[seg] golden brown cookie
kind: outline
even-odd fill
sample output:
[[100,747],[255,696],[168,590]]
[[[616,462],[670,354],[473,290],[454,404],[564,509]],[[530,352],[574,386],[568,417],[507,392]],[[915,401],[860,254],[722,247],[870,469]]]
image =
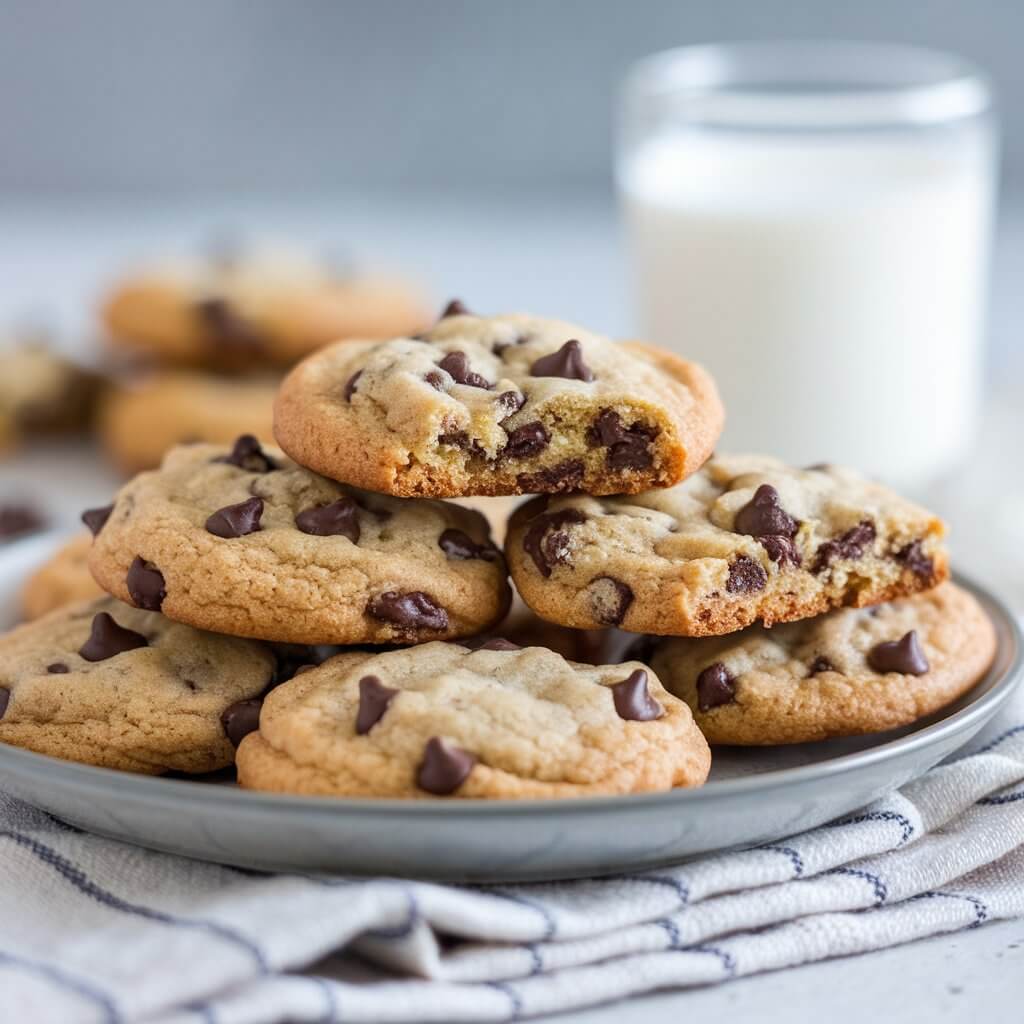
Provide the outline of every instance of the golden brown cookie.
[[628,493],[671,485],[697,469],[710,454],[722,428],[723,412],[713,381],[703,369],[658,349],[636,343],[617,343],[569,323],[521,315],[485,318],[451,312],[422,337],[331,346],[305,360],[284,379],[275,410],[275,437],[292,458],[327,476],[383,493],[440,497],[515,494],[580,490],[593,494]]
[[667,694],[651,671],[639,663],[593,667],[570,663],[551,651],[495,642],[474,652],[455,644],[433,643],[383,654],[343,654],[273,690],[264,701],[258,730],[242,740],[237,757],[240,784],[251,788],[294,793],[358,797],[557,798],[650,791],[703,784],[710,766],[709,750],[686,705]]
[[36,570],[27,580],[22,591],[22,608],[26,620],[35,619],[55,609],[68,604],[90,600],[103,596],[103,591],[95,581],[88,567],[88,556],[91,546],[92,538],[90,534],[84,533],[76,536],[60,547],[51,558]]
[[798,470],[767,456],[714,457],[697,474],[673,488],[626,497],[595,498],[582,495],[533,500],[513,513],[505,551],[516,587],[528,605],[544,618],[581,629],[616,625],[637,633],[697,636],[728,634],[761,619],[766,625],[814,616],[843,605],[866,606],[928,589],[948,577],[948,556],[943,543],[944,525],[936,516],[879,485],[835,465]]
[[967,591],[947,582],[931,592],[867,609],[841,609],[820,617],[767,629],[756,625],[732,636],[706,639],[672,639],[663,641],[650,662],[669,690],[686,701],[710,743],[764,745],[810,742],[835,737],[880,732],[910,723],[944,707],[970,689],[989,668],[996,648],[994,628],[978,602]]
[[277,449],[262,450],[252,437],[239,439],[233,449],[202,444],[172,449],[160,470],[142,474],[121,489],[105,521],[99,523],[89,565],[100,585],[117,597],[194,626],[240,636],[303,644],[407,643],[476,634],[502,618],[510,597],[503,557],[491,542],[483,515],[451,504],[390,498],[334,483],[294,464]]

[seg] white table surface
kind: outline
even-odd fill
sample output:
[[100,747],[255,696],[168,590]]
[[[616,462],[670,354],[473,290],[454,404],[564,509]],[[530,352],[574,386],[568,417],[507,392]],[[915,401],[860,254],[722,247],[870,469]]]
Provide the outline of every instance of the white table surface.
[[[426,198],[340,197],[294,201],[251,199],[157,202],[139,200],[0,202],[0,324],[31,316],[56,326],[62,346],[86,352],[94,330],[90,316],[99,290],[122,266],[168,245],[186,247],[217,226],[242,228],[271,237],[299,236],[327,246],[348,245],[368,265],[391,267],[417,275],[439,300],[457,296],[480,310],[527,309],[587,323],[616,336],[632,333],[623,260],[611,201],[601,197],[535,198],[499,196]],[[1024,1020],[1024,919],[888,950],[774,973],[699,990],[662,993],[557,1017],[560,1024],[726,1020],[731,1024],[819,1021],[841,1024],[898,1019],[904,1024],[984,1020],[986,1024]],[[1024,610],[1024,471],[1020,410],[1024,402],[1016,340],[1024,312],[1016,284],[1024,248],[1024,211],[1013,207],[1004,217],[996,265],[992,331],[996,389],[976,466],[947,490],[945,512],[956,528],[958,559],[1008,593],[1019,610]],[[26,496],[44,503],[57,524],[73,527],[81,508],[106,503],[118,478],[86,446],[34,447],[0,466],[0,500]]]

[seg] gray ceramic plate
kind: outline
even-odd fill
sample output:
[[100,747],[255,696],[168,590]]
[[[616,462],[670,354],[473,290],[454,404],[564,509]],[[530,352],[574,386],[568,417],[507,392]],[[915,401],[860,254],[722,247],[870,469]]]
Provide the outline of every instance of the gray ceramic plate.
[[[959,578],[985,605],[998,630],[999,648],[992,670],[967,696],[938,715],[910,728],[872,737],[768,750],[718,749],[710,782],[700,789],[639,796],[542,802],[336,800],[255,793],[227,784],[137,776],[75,764],[0,745],[0,786],[85,830],[174,853],[257,869],[387,874],[455,881],[502,881],[552,879],[655,867],[708,851],[771,841],[815,826],[860,807],[928,769],[969,740],[1000,708],[1022,676],[1021,635],[1008,611],[982,587]],[[10,545],[0,558],[0,622],[15,622],[20,580],[53,549],[54,538],[39,538]]]

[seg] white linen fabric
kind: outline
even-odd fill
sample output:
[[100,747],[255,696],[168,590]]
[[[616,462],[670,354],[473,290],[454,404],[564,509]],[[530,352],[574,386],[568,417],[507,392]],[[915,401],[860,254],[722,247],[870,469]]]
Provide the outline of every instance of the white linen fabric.
[[275,1024],[279,1022],[507,1021],[589,1005],[655,989],[704,985],[833,957],[869,951],[1024,914],[1024,701],[1020,700],[963,753],[860,812],[809,832],[754,849],[706,857],[675,868],[592,880],[494,887],[453,886],[398,880],[261,875],[144,850],[76,830],[17,800],[0,796],[0,1019],[59,1024]]

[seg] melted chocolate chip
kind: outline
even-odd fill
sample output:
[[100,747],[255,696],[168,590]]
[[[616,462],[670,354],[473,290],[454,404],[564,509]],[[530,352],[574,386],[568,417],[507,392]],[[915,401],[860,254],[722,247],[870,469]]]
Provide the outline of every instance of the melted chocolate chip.
[[206,531],[221,538],[230,539],[245,536],[260,530],[260,521],[264,508],[263,498],[253,497],[242,502],[222,508],[215,512],[206,520],[205,527]]
[[897,551],[894,558],[918,576],[924,579],[930,579],[934,574],[934,560],[923,552],[922,541],[918,539],[906,545]]
[[428,595],[419,591],[407,592],[389,591],[378,595],[370,600],[366,610],[371,616],[409,630],[420,629],[443,630],[448,628],[449,622],[447,612]]
[[440,315],[439,320],[443,320],[449,317],[467,315],[472,315],[464,304],[459,299],[452,299],[446,305]]
[[424,376],[425,382],[438,391],[443,392],[445,389],[445,378],[435,370],[427,372]]
[[2,719],[7,709],[10,699],[10,690],[0,686],[0,719]]
[[196,311],[206,330],[209,340],[215,345],[238,355],[261,353],[265,345],[265,338],[257,327],[238,313],[228,301],[222,297],[213,297],[196,302]]
[[660,431],[655,427],[638,424],[625,427],[619,414],[612,409],[603,409],[586,432],[587,441],[590,447],[607,447],[606,463],[613,471],[648,469],[653,461],[653,455],[649,447]]
[[97,613],[92,622],[90,636],[78,652],[86,661],[95,662],[108,659],[124,652],[149,646],[145,636],[126,628],[121,627],[107,612]]
[[479,559],[486,561],[494,561],[498,555],[497,549],[491,543],[477,544],[465,532],[455,529],[446,529],[441,534],[438,541],[439,546],[449,558],[466,560]]
[[868,654],[868,664],[875,671],[881,673],[893,672],[910,675],[921,675],[929,672],[929,663],[920,645],[916,631],[912,629],[896,641],[878,643]]
[[532,364],[530,372],[532,377],[556,377],[566,379],[575,379],[591,383],[594,378],[592,373],[583,360],[582,348],[579,340],[571,339],[555,352],[540,358]]
[[830,671],[835,671],[835,667],[829,659],[823,656],[819,655],[815,659],[810,666],[809,670],[811,675],[815,675],[819,673]]
[[591,581],[588,588],[591,609],[596,620],[606,626],[617,626],[622,623],[626,613],[634,600],[634,593],[627,584],[613,577],[605,575],[596,578]]
[[767,583],[767,573],[761,564],[750,556],[740,555],[730,565],[726,588],[728,593],[745,593],[763,590]]
[[19,537],[42,530],[46,524],[45,519],[39,511],[27,505],[22,504],[0,505],[0,539],[5,540]]
[[358,543],[361,533],[356,502],[351,497],[343,496],[330,504],[308,508],[295,515],[295,525],[302,533],[318,536],[345,536],[353,543]]
[[467,431],[455,431],[449,433],[439,434],[438,439],[439,444],[455,447],[481,457],[486,457],[486,452],[477,439],[469,437]]
[[508,391],[502,393],[497,396],[495,402],[498,413],[499,423],[510,417],[520,410],[526,404],[526,395],[515,391]]
[[48,674],[65,674],[70,671],[68,666],[62,662],[56,662],[47,666],[46,670]]
[[136,556],[129,568],[126,579],[126,585],[133,603],[140,608],[152,611],[159,611],[166,596],[165,580],[161,572],[151,563],[143,560],[140,556]]
[[94,537],[98,535],[108,520],[114,508],[113,504],[107,506],[98,508],[88,509],[82,512],[81,517],[82,521],[90,531]]
[[733,702],[735,697],[735,680],[729,673],[723,663],[716,662],[705,668],[698,676],[696,683],[699,710],[704,711]]
[[489,389],[494,386],[481,375],[470,370],[468,358],[462,351],[454,351],[447,354],[438,364],[439,368],[448,373],[457,384],[483,389]]
[[550,577],[554,565],[565,563],[568,559],[568,535],[562,527],[583,523],[587,520],[586,514],[577,509],[569,508],[557,512],[544,514],[535,518],[524,536],[523,543],[524,550],[529,554],[538,570],[544,577]]
[[231,705],[222,712],[220,719],[225,735],[236,749],[245,737],[258,729],[260,714],[263,702],[261,698],[254,698],[237,702]]
[[343,390],[343,397],[347,402],[351,402],[353,396],[357,388],[360,379],[364,371],[360,369],[348,378]]
[[875,525],[869,520],[864,520],[838,537],[825,542],[819,546],[813,569],[815,573],[821,572],[837,559],[856,559],[862,556],[866,547],[872,543],[876,536]]
[[664,713],[664,709],[648,692],[648,676],[644,670],[634,670],[624,681],[611,685],[615,709],[620,718],[631,721],[646,721],[660,718]]
[[765,550],[770,560],[778,564],[781,568],[789,564],[799,567],[802,562],[802,557],[793,539],[785,536],[769,535],[757,538],[759,542]]
[[789,538],[794,537],[798,529],[798,522],[782,508],[777,490],[769,484],[762,484],[757,489],[751,500],[736,512],[734,524],[735,532],[759,538],[771,535]]
[[432,737],[426,744],[422,761],[417,769],[417,783],[420,788],[432,794],[441,796],[451,794],[464,782],[477,762],[476,755],[457,747],[440,737]]
[[239,437],[235,442],[231,452],[226,456],[218,457],[212,461],[219,463],[226,463],[250,472],[259,473],[267,473],[277,468],[275,462],[265,453],[256,437],[250,434],[246,434]]
[[359,679],[359,704],[355,728],[357,734],[364,735],[380,720],[399,691],[385,686],[377,676],[368,675]]
[[536,455],[547,447],[550,442],[550,437],[543,424],[538,421],[525,424],[508,433],[507,443],[500,453],[503,458],[518,459]]
[[516,480],[519,487],[523,492],[531,493],[544,492],[551,493],[575,491],[581,489],[585,473],[585,464],[580,460],[567,460],[557,465],[530,473],[517,474]]

